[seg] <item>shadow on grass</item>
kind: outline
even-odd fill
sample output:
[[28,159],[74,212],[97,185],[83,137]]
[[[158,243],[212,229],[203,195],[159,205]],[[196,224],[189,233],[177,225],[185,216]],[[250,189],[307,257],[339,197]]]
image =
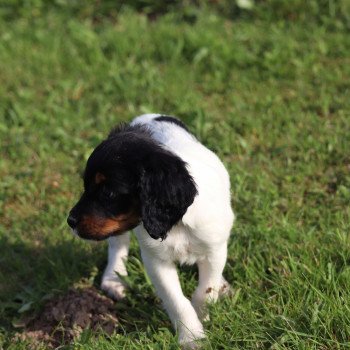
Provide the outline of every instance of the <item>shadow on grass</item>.
[[64,292],[71,286],[78,282],[83,277],[92,277],[97,274],[97,265],[100,255],[90,249],[86,249],[81,243],[74,240],[63,240],[56,244],[49,243],[45,240],[41,241],[36,241],[32,243],[22,242],[18,240],[14,241],[5,237],[0,239],[0,326],[7,330],[11,330],[15,319],[19,318],[24,313],[37,312],[46,300],[53,295]]
[[[23,330],[23,319],[32,319],[39,315],[47,301],[53,297],[66,294],[69,288],[83,284],[99,285],[107,257],[106,244],[87,243],[77,239],[63,237],[59,243],[48,242],[44,240],[36,242],[24,242],[3,237],[0,241],[0,329],[8,333],[9,339],[14,332]],[[132,280],[126,298],[115,303],[116,316],[119,322],[118,332],[123,334],[136,333],[142,331],[148,332],[161,327],[171,328],[171,323],[162,308],[160,300],[156,297],[152,286],[148,284],[142,271],[132,271],[130,275]],[[131,256],[135,252],[131,251]]]

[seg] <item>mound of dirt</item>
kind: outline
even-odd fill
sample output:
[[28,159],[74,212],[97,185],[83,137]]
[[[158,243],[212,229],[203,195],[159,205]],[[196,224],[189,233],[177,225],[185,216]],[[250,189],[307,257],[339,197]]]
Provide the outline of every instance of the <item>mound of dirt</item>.
[[28,323],[23,332],[16,335],[16,339],[21,340],[29,340],[36,349],[35,344],[43,343],[47,346],[54,348],[63,344],[70,343],[74,338],[79,336],[84,329],[89,328],[96,331],[101,330],[108,334],[112,334],[118,323],[115,313],[114,304],[112,300],[100,294],[96,288],[91,287],[80,289],[71,289],[64,295],[50,299],[44,307],[42,313]]

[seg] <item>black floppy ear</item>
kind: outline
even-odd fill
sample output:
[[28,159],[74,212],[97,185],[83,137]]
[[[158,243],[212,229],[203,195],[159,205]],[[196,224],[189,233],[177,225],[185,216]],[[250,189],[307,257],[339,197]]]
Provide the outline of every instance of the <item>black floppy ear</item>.
[[186,168],[186,163],[172,153],[163,150],[150,159],[144,164],[140,182],[140,190],[141,212],[143,224],[150,236],[155,239],[165,239],[167,233],[183,216],[186,212],[188,207],[192,204],[197,193],[196,184]]

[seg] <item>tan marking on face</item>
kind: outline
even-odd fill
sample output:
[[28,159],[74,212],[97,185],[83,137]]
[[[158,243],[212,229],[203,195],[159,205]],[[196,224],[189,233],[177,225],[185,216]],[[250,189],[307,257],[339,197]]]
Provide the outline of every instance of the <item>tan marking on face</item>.
[[106,176],[103,174],[99,172],[97,172],[95,176],[95,183],[98,184],[106,180]]
[[91,216],[84,216],[80,223],[78,227],[78,232],[82,232],[82,236],[86,236],[86,238],[101,239],[107,238],[112,232],[114,235],[121,234],[134,227],[140,222],[140,216],[134,211],[124,214],[122,214],[112,218],[105,218],[99,217],[95,215]]

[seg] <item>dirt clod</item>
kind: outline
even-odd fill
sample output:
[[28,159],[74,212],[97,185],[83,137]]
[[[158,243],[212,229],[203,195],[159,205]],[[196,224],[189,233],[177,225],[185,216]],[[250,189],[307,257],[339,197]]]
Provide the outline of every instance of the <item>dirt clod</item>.
[[42,343],[51,348],[55,348],[63,344],[70,343],[74,338],[79,336],[84,329],[89,328],[95,331],[101,330],[108,334],[112,334],[118,323],[115,313],[114,304],[112,300],[100,294],[96,288],[92,287],[77,289],[70,289],[66,294],[49,300],[39,315],[28,323],[22,333],[17,333],[15,337],[18,340],[29,340],[33,345],[33,350],[38,344]]

